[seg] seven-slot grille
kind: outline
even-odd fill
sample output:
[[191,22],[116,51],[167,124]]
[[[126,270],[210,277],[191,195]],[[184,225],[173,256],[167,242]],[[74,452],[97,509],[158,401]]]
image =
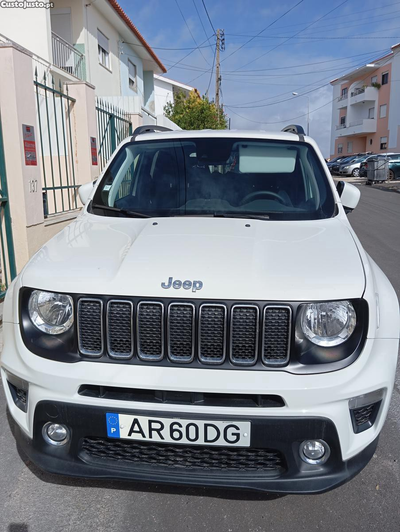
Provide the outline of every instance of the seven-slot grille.
[[228,360],[231,366],[252,366],[260,361],[267,366],[282,366],[289,362],[292,313],[291,307],[284,305],[266,305],[261,308],[255,304],[235,304],[230,306],[219,303],[204,303],[197,306],[187,302],[172,302],[168,304],[156,301],[140,301],[136,306],[129,300],[111,299],[104,305],[102,299],[90,298],[81,298],[78,302],[78,343],[81,354],[100,357],[104,355],[117,359],[128,359],[134,356],[143,361],[158,362],[168,358],[172,363],[189,363],[194,362],[206,365],[221,364]]

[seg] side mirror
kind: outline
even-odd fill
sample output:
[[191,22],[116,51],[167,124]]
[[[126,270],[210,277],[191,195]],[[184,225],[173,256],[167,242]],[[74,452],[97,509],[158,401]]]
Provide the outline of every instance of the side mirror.
[[84,206],[87,202],[93,190],[95,184],[97,180],[93,181],[85,184],[80,187],[79,186],[78,192],[79,198]]
[[359,202],[360,197],[361,193],[359,188],[349,183],[343,181],[339,181],[337,185],[337,190],[339,195],[341,199],[342,204],[346,213],[350,213],[351,211],[355,209]]

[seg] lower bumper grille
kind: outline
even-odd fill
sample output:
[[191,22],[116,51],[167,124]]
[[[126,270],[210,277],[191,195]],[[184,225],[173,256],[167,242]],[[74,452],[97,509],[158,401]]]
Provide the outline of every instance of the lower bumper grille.
[[82,444],[82,450],[89,458],[110,461],[128,462],[138,465],[158,466],[162,468],[189,469],[220,471],[232,470],[234,471],[265,472],[278,476],[285,471],[284,459],[279,451],[253,448],[228,448],[153,444],[120,440],[116,441],[100,438],[85,437]]

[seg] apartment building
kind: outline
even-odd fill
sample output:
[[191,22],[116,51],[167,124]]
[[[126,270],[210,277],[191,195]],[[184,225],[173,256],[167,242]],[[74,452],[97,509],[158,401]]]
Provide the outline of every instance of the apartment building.
[[33,54],[39,77],[50,74],[58,82],[73,82],[77,80],[85,81],[94,86],[96,95],[129,113],[138,117],[134,124],[155,123],[155,106],[154,75],[165,73],[166,69],[152,49],[119,5],[116,0],[98,0],[91,2],[84,0],[54,0],[52,9],[28,9],[16,8],[12,9],[0,8],[0,41],[12,41],[25,48]]
[[331,157],[370,151],[375,153],[394,152],[400,152],[400,43],[391,47],[390,53],[331,82],[333,90],[331,145],[330,149]]

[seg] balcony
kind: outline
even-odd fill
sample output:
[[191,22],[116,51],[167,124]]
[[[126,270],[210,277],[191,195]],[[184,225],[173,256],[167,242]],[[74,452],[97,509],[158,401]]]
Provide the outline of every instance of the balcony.
[[377,122],[375,118],[368,118],[348,123],[350,124],[347,126],[345,136],[358,135],[364,135],[376,132],[377,126]]
[[348,94],[346,94],[338,98],[338,108],[342,108],[347,107],[348,103]]
[[340,124],[336,126],[336,130],[338,130],[346,128],[346,124]]
[[351,93],[350,96],[350,105],[354,105],[362,103],[369,101],[373,101],[373,102],[377,101],[378,97],[378,89],[374,87],[363,87],[359,88],[355,88]]
[[85,56],[69,43],[52,31],[52,46],[53,64],[78,79],[85,80]]

